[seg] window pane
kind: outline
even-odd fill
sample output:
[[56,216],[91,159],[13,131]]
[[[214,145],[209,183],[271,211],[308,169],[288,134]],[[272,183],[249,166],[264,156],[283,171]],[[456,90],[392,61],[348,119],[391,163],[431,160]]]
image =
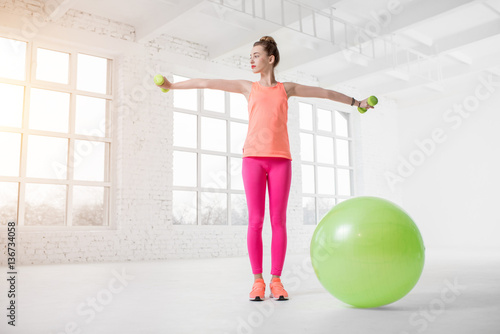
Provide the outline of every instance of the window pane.
[[69,111],[70,99],[70,94],[32,88],[31,91],[30,103],[29,122],[29,127],[33,129],[60,132],[68,132]]
[[221,193],[201,192],[201,225],[227,225],[227,193]]
[[317,198],[318,208],[318,222],[317,220],[318,224],[324,216],[332,209],[335,204],[335,198],[327,198],[319,197]]
[[196,153],[177,151],[174,150],[173,155],[173,186],[186,186],[197,187],[197,157]]
[[337,163],[339,165],[348,166],[350,165],[349,160],[349,141],[345,140],[336,139],[336,143]]
[[41,225],[46,226],[65,225],[66,191],[66,185],[26,184],[25,197],[25,225]]
[[303,217],[304,225],[316,225],[315,204],[315,198],[313,197],[303,197],[302,199]]
[[75,132],[79,134],[102,137],[106,137],[106,100],[104,99],[81,96],[76,96],[76,109]]
[[231,194],[231,225],[248,225],[248,212],[245,194]]
[[205,89],[203,90],[204,94],[204,110],[214,111],[216,112],[225,113],[225,96],[224,91],[219,90]]
[[86,55],[82,54],[78,54],[77,67],[77,89],[80,90],[105,94],[107,93],[107,84],[108,60],[104,58]]
[[104,187],[99,187],[73,186],[73,220],[72,224],[75,226],[103,226],[104,220]]
[[17,221],[17,214],[18,192],[18,188],[19,184],[11,182],[0,182],[0,225],[7,225],[7,223],[13,221]]
[[317,147],[317,162],[323,163],[334,164],[334,155],[333,142],[333,138],[329,137],[326,137],[317,135],[316,137]]
[[192,148],[197,148],[197,117],[198,116],[179,112],[173,112],[173,145],[178,146]]
[[40,136],[29,135],[28,139],[27,166],[27,176],[30,177],[45,178],[62,179],[66,179],[67,175],[68,139]]
[[315,193],[314,171],[314,166],[310,165],[304,165],[303,163],[302,168],[302,192],[305,193],[311,193],[311,194]]
[[201,154],[201,187],[223,189],[227,189],[227,179],[226,156],[220,156]]
[[172,203],[173,207],[173,224],[178,225],[197,225],[197,196],[195,191],[183,191],[173,190],[173,199]]
[[201,122],[201,147],[202,149],[218,151],[225,152],[227,151],[226,144],[226,121],[218,119],[206,117],[202,117]]
[[230,127],[231,135],[231,139],[230,143],[231,147],[231,153],[242,154],[243,154],[243,147],[246,137],[248,129],[248,124],[244,123],[232,122],[230,123],[231,129]]
[[338,194],[340,195],[349,196],[351,195],[351,175],[350,170],[344,169],[337,169]]
[[329,131],[327,132],[332,132],[332,113],[330,110],[326,110],[318,108],[317,111],[317,120],[318,130]]
[[308,130],[313,130],[313,126],[312,105],[304,103],[298,102],[299,107],[300,127],[301,129]]
[[241,94],[233,93],[229,93],[230,99],[230,113],[231,117],[246,120],[248,121],[248,103],[245,97]]
[[74,180],[97,181],[104,181],[105,153],[105,143],[101,142],[95,142],[83,140],[75,140],[74,155]]
[[0,83],[0,99],[2,107],[0,109],[0,126],[14,127],[21,128],[22,126],[22,121],[24,92],[24,88],[20,86],[4,84]]
[[349,115],[346,113],[335,111],[335,123],[336,135],[341,136],[349,136],[348,125],[348,119]]
[[20,153],[21,143],[21,134],[0,132],[0,176],[19,176]]
[[300,147],[301,153],[301,160],[313,162],[314,160],[313,149],[314,151],[313,140],[313,136],[312,134],[300,133],[301,149]]
[[331,194],[331,195],[335,194],[334,170],[333,168],[317,166],[318,176],[318,193],[321,194]]
[[38,48],[37,51],[36,76],[36,80],[40,80],[54,82],[58,83],[67,84],[69,76],[69,54],[40,48]]
[[[197,89],[182,89],[180,90],[173,90],[173,103],[175,108],[187,109],[188,110],[197,111]],[[173,75],[173,83],[185,81],[190,79],[184,77]]]
[[10,39],[0,38],[0,77],[1,77],[19,80],[25,80],[26,54],[26,49],[27,43]]
[[244,190],[243,180],[242,175],[242,159],[240,158],[230,158],[230,163],[231,163],[230,167],[231,179],[231,189],[236,190]]

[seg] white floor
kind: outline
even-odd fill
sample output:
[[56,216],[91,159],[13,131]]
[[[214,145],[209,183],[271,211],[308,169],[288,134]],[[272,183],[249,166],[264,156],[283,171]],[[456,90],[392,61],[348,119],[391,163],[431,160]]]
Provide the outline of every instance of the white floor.
[[[310,266],[307,255],[288,255],[282,280],[290,295],[290,301],[278,302],[267,299],[263,302],[250,302],[247,298],[252,282],[248,257],[236,258],[88,264],[27,266],[18,268],[18,294],[16,328],[8,327],[6,318],[7,290],[6,278],[0,281],[1,320],[0,333],[46,334],[77,333],[105,334],[146,333],[311,333],[395,333],[399,334],[418,333],[500,333],[500,254],[489,252],[478,253],[466,252],[459,253],[427,250],[424,272],[417,285],[407,296],[393,304],[374,309],[357,309],[348,306],[330,296],[319,283]],[[265,272],[269,272],[269,258],[265,258]],[[7,275],[7,267],[1,267],[3,278]],[[271,278],[267,274],[266,283]]]

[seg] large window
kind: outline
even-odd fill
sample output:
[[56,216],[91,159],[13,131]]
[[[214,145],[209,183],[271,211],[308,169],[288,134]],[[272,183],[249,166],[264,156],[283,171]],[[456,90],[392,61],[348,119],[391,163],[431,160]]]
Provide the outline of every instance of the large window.
[[350,129],[349,114],[313,103],[298,102],[299,108],[300,130],[300,149],[302,176],[302,201],[304,225],[314,225],[336,204],[352,196],[353,172],[351,156],[352,139],[350,135]]
[[9,39],[0,37],[0,158],[0,223],[5,224],[9,221],[17,221],[19,226],[109,226],[110,176],[110,155],[112,143],[110,130],[111,88],[111,75],[112,63],[110,59],[72,50],[66,50],[51,46]]
[[[247,102],[243,95],[208,89],[200,90],[173,90],[174,107],[173,118],[174,122],[173,185],[173,223],[179,225],[246,225],[248,219],[246,202],[241,173],[242,149],[246,136],[248,123]],[[174,74],[173,82],[183,81],[188,79]]]

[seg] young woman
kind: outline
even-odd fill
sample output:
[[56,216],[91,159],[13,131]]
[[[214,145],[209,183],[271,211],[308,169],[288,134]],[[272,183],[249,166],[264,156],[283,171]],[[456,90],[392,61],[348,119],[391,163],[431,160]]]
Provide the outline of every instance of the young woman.
[[249,120],[247,136],[243,147],[242,172],[249,216],[247,238],[248,251],[254,279],[254,283],[250,295],[250,300],[264,300],[265,292],[265,285],[262,275],[263,247],[262,240],[262,232],[265,210],[265,194],[267,181],[269,196],[269,207],[272,230],[271,257],[271,269],[270,298],[277,300],[288,300],[288,295],[281,282],[280,278],[284,262],[287,244],[286,221],[286,213],[291,181],[291,158],[287,128],[288,98],[292,96],[323,98],[364,108],[372,108],[366,100],[358,101],[353,98],[338,92],[317,87],[301,85],[291,82],[276,82],[274,69],[279,63],[280,57],[276,42],[269,36],[265,36],[253,44],[250,56],[250,62],[253,73],[260,74],[260,81],[209,79],[194,79],[172,84],[167,80],[159,87],[167,89],[214,89],[243,94],[248,102]]

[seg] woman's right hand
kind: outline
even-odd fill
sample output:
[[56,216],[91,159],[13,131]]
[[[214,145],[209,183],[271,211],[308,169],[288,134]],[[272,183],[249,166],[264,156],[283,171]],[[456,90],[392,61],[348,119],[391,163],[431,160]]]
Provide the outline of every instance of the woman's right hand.
[[162,85],[158,85],[159,88],[167,89],[170,90],[172,85],[172,83],[168,81],[168,79],[167,78],[163,76],[164,83]]

